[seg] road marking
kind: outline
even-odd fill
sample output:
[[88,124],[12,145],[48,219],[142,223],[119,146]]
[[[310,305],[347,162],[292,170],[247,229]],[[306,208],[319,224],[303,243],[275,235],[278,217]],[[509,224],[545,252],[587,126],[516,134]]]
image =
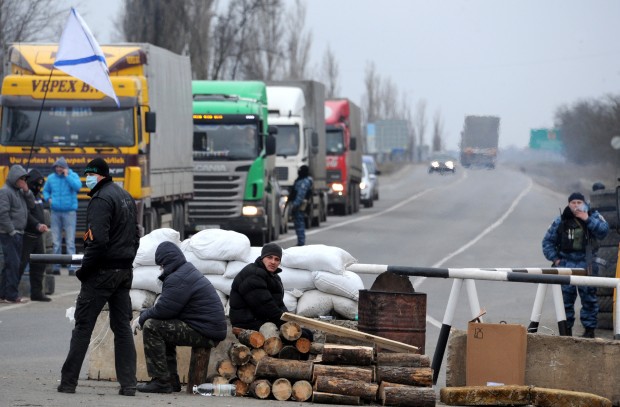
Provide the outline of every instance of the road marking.
[[[1,306],[0,308],[0,312],[1,312],[12,309],[25,306],[28,306],[38,301],[29,301],[29,302],[21,304],[17,304],[6,306]],[[57,295],[51,296],[50,297],[51,299],[64,297],[72,295],[76,295],[80,292],[78,291],[72,291],[74,292],[69,292]]]

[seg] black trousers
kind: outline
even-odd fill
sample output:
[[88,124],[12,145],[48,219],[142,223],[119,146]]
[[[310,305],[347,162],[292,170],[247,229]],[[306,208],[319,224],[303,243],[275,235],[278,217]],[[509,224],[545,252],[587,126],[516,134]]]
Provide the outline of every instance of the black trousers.
[[136,388],[136,351],[130,324],[132,316],[131,301],[129,294],[132,281],[132,269],[109,269],[107,270],[100,270],[82,283],[75,310],[75,328],[73,329],[68,356],[62,368],[61,385],[65,387],[73,387],[77,386],[79,375],[97,319],[106,302],[109,303],[110,327],[114,334],[114,343],[115,365],[118,382],[122,387],[131,388]]
[[[45,252],[43,236],[26,233],[24,233],[19,272],[20,278],[24,273],[26,266],[29,262],[29,258],[30,254],[44,254]],[[30,290],[30,294],[31,298],[40,298],[44,296],[43,289],[43,281],[46,265],[41,263],[32,263],[29,268]]]

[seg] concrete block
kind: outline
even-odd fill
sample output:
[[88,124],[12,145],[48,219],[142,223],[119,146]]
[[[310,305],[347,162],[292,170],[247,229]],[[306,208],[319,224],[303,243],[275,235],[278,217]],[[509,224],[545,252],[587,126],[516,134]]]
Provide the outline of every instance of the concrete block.
[[[603,339],[586,339],[578,337],[566,337],[537,334],[528,334],[525,380],[525,384],[551,389],[559,389],[590,393],[607,398],[612,401],[614,406],[620,406],[620,347],[620,341]],[[465,372],[467,336],[465,331],[452,329],[447,349],[446,376],[446,386],[451,387],[465,386]]]

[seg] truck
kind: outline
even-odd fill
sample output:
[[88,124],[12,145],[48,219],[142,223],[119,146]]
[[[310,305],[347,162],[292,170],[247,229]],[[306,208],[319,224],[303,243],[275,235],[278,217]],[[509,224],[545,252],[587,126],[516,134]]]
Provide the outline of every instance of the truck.
[[[101,157],[108,162],[113,180],[127,190],[136,201],[140,223],[146,233],[161,227],[170,227],[184,233],[188,202],[193,198],[193,188],[191,100],[191,71],[189,58],[146,43],[127,43],[101,46],[109,69],[111,83],[120,103],[120,108],[112,99],[81,81],[53,68],[58,45],[54,44],[20,44],[9,45],[1,94],[0,178],[5,181],[10,165],[19,164],[27,169],[36,168],[43,174],[51,174],[53,163],[62,155],[73,170],[82,176],[87,163],[96,157]],[[76,235],[81,237],[86,228],[87,189],[83,187],[78,194]],[[115,125],[122,127],[116,132]]]
[[494,169],[496,164],[499,134],[500,118],[495,116],[466,116],[463,129],[461,133],[460,150],[460,160],[463,167],[468,168],[473,166],[478,167],[484,167],[490,169]]
[[188,234],[211,228],[221,228],[245,234],[254,245],[262,245],[279,237],[281,217],[277,181],[274,176],[276,144],[274,134],[278,130],[268,127],[268,110],[266,86],[262,81],[216,81],[194,80],[192,84],[193,102],[193,131],[194,199],[189,206]]
[[359,211],[360,205],[360,185],[362,176],[361,119],[361,109],[348,98],[327,100],[325,102],[326,148],[326,164],[328,188],[328,205],[331,210],[342,215],[348,215]]
[[299,169],[303,164],[309,167],[309,173],[313,180],[313,185],[311,201],[306,210],[305,218],[306,228],[313,226],[318,226],[327,219],[328,203],[327,199],[325,134],[324,115],[325,89],[322,83],[308,80],[290,81],[267,82],[267,89],[269,113],[268,121],[270,125],[276,127],[278,131],[276,135],[276,174],[279,184],[290,194]]

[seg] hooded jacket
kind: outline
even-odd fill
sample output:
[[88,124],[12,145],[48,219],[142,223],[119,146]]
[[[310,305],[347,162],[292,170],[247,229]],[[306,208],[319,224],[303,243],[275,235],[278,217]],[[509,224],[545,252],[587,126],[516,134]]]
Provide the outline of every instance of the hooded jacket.
[[63,168],[69,168],[65,158],[61,157],[53,164],[53,172],[49,174],[43,190],[43,198],[46,203],[51,197],[51,211],[65,212],[76,211],[78,207],[78,202],[77,195],[82,185],[79,175],[70,169],[67,176],[59,175],[55,172],[55,168],[59,166]]
[[38,226],[45,223],[44,203],[41,197],[41,191],[39,190],[37,194],[34,194],[40,186],[39,181],[45,178],[43,176],[37,169],[31,169],[28,173],[29,177],[27,182],[29,189],[33,192],[34,198],[34,204],[29,212],[27,225],[24,231],[30,234],[38,236],[42,234],[38,229]]
[[186,323],[199,333],[204,336],[215,341],[223,341],[227,334],[227,324],[223,306],[219,297],[210,281],[201,274],[191,263],[187,262],[181,250],[172,242],[163,242],[158,246],[155,256],[156,264],[163,266],[163,273],[159,278],[163,283],[162,291],[155,305],[141,313],[139,320],[141,327],[150,318],[162,320],[178,319]]
[[259,330],[261,325],[267,322],[272,322],[278,326],[285,322],[280,319],[282,314],[287,311],[283,301],[284,293],[283,285],[279,274],[282,270],[278,268],[275,273],[268,272],[259,256],[254,263],[249,264],[242,269],[233,280],[229,301],[230,307],[229,313],[232,326],[241,328]]
[[27,174],[26,170],[20,165],[13,165],[9,171],[5,185],[0,190],[0,233],[5,233],[11,235],[18,233],[23,233],[27,224],[29,208],[34,207],[34,197],[31,191],[24,192],[15,185],[19,179]]

